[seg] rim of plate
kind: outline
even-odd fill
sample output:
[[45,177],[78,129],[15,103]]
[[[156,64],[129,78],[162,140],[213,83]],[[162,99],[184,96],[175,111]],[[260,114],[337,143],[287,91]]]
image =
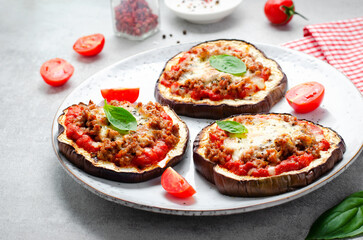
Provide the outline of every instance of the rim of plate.
[[[275,206],[297,199],[299,197],[307,194],[326,184],[328,181],[333,179],[338,176],[363,152],[363,143],[360,147],[346,163],[338,169],[336,169],[334,173],[330,172],[331,176],[319,181],[319,179],[304,187],[290,192],[290,195],[273,200],[249,205],[248,206],[231,208],[211,210],[186,210],[167,208],[157,206],[141,204],[137,203],[110,195],[92,186],[78,177],[72,170],[67,167],[58,150],[56,143],[57,134],[53,135],[54,127],[58,127],[57,121],[61,107],[68,97],[75,91],[87,83],[89,79],[93,78],[100,73],[132,59],[151,52],[162,49],[171,48],[177,46],[183,47],[194,46],[203,42],[191,42],[177,45],[172,45],[159,48],[153,48],[149,50],[141,52],[123,59],[112,64],[93,74],[81,83],[64,98],[57,110],[52,122],[51,135],[53,149],[61,165],[74,180],[93,193],[105,199],[125,206],[157,213],[191,216],[206,216],[229,215],[258,210]],[[353,83],[348,79],[346,75],[341,72],[331,65],[321,60],[304,53],[284,47],[275,45],[256,42],[252,44],[258,47],[258,48],[263,47],[277,48],[283,51],[287,51],[318,62],[325,64],[338,73],[343,75],[350,84],[360,93]],[[227,39],[230,40],[239,40],[237,39]],[[207,40],[211,42],[215,40]]]

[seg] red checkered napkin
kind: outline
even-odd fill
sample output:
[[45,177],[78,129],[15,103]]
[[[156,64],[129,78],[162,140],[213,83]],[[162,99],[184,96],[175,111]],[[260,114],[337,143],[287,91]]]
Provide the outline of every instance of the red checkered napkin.
[[304,52],[327,62],[345,74],[355,85],[361,92],[363,95],[363,17],[353,19],[326,23],[313,25],[309,25],[304,28],[304,38],[283,44],[286,47]]

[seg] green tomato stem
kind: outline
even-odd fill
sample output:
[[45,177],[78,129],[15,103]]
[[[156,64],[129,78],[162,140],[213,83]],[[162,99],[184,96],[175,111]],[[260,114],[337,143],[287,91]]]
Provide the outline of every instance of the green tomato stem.
[[306,17],[299,13],[294,10],[294,5],[293,5],[290,7],[289,7],[282,5],[281,8],[282,6],[283,10],[288,17],[289,20],[294,14],[298,15],[303,18],[303,19],[308,20]]
[[306,17],[299,13],[295,11],[294,14],[298,15],[303,18],[303,19],[308,20]]

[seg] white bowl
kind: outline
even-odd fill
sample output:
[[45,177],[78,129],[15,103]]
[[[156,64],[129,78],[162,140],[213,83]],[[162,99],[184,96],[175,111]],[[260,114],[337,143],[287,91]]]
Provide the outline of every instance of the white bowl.
[[[164,0],[165,5],[173,12],[179,17],[184,19],[190,22],[200,24],[206,24],[218,22],[230,14],[241,4],[242,0],[219,0],[219,4],[215,5],[215,1],[212,1],[212,7],[208,7],[204,8],[201,3],[204,0],[196,0],[194,5],[198,6],[195,8],[190,8],[186,7],[187,3],[191,3],[191,0]],[[185,2],[182,4],[180,3]]]

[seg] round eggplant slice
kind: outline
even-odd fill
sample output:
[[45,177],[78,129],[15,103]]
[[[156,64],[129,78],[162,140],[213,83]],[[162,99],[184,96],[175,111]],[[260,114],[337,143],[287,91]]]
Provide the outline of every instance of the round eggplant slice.
[[[262,177],[256,177],[249,175],[238,175],[234,172],[224,167],[225,165],[209,160],[206,156],[206,149],[209,144],[209,134],[211,130],[216,128],[217,124],[213,123],[203,129],[197,136],[193,145],[193,158],[195,166],[202,176],[212,183],[216,185],[217,189],[223,194],[232,196],[247,197],[257,197],[275,195],[295,190],[308,185],[333,168],[336,163],[341,160],[345,151],[345,144],[342,138],[333,130],[305,120],[297,120],[312,124],[323,132],[326,140],[329,142],[329,148],[324,151],[320,151],[320,157],[316,158],[307,166],[297,170],[286,171],[278,174]],[[250,142],[261,142],[258,132],[253,130],[251,125],[246,125],[248,131],[245,141],[249,142],[249,135],[253,136]],[[256,116],[279,116],[281,122],[294,116],[287,114],[259,114],[257,115],[240,115],[254,118]],[[268,138],[269,130],[259,131]],[[245,148],[243,147],[234,147],[238,152]],[[263,152],[263,146],[260,146],[257,151]],[[271,140],[276,129],[271,131]],[[226,147],[232,146],[224,142],[223,146]],[[232,120],[232,117],[224,120]],[[276,119],[273,124],[277,124]],[[292,128],[296,128],[295,124]]]
[[[221,39],[202,43],[195,46],[187,52],[181,52],[169,60],[166,64],[156,84],[154,94],[157,101],[162,104],[170,106],[177,114],[199,118],[203,118],[218,119],[236,114],[268,112],[284,95],[287,85],[287,78],[277,62],[267,57],[263,52],[253,45],[247,42],[240,40],[225,40]],[[212,82],[219,82],[226,77],[236,84],[238,83],[248,85],[253,82],[255,88],[260,85],[261,87],[252,93],[250,92],[242,98],[217,100],[213,101],[208,97],[197,100],[193,99],[189,93],[177,94],[172,91],[173,86],[169,86],[162,84],[168,77],[168,73],[172,72],[175,68],[179,69],[180,74],[175,81],[179,84],[183,84],[187,81],[195,79],[201,79],[206,85]],[[268,68],[270,72],[270,76],[265,81],[255,75],[257,70],[253,67],[249,68],[247,64],[247,72],[241,76],[236,76],[231,74],[220,72],[210,66],[208,59],[212,54],[211,53],[202,59],[193,56],[194,61],[189,59],[185,60],[185,54],[192,53],[194,49],[206,48],[210,47],[214,50],[219,51],[221,54],[227,50],[217,50],[229,46],[239,50],[249,56],[244,58],[246,62],[250,59],[254,59],[256,65],[262,64],[262,66]],[[184,70],[181,64],[188,61],[190,62]],[[249,86],[242,88],[251,91]],[[199,59],[194,64],[195,59]],[[238,92],[242,91],[239,87]]]
[[167,106],[162,106],[164,110],[170,117],[173,121],[173,124],[177,124],[179,127],[179,141],[174,148],[170,149],[165,158],[155,164],[142,169],[134,166],[124,167],[120,167],[111,162],[99,160],[97,157],[92,157],[91,154],[84,149],[80,147],[72,140],[67,137],[65,121],[68,108],[64,110],[62,115],[58,118],[59,128],[58,142],[59,150],[69,161],[87,173],[97,177],[103,178],[115,181],[130,183],[134,183],[146,181],[159,176],[163,173],[164,170],[170,166],[174,166],[182,160],[187,148],[189,140],[189,131],[187,126],[172,109]]

